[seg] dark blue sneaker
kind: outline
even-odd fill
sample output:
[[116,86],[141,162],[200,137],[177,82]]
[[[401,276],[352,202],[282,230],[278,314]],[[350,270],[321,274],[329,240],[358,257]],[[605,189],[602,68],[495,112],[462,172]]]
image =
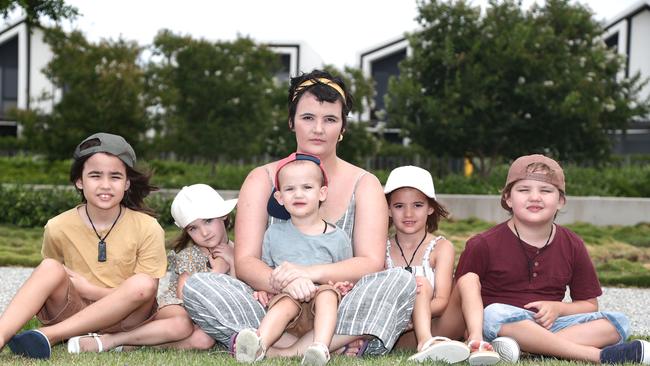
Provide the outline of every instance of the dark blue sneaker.
[[605,347],[601,350],[600,361],[603,364],[612,364],[635,363],[650,365],[650,343],[644,340],[634,340],[634,341]]
[[9,340],[8,345],[13,353],[26,357],[40,359],[49,359],[51,355],[51,346],[47,337],[41,332],[37,330],[29,330],[17,335],[16,335]]

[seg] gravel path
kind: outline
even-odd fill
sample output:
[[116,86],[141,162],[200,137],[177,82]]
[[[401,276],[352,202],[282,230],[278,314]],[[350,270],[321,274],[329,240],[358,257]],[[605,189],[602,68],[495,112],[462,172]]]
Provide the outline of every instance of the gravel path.
[[[650,335],[650,289],[626,288],[603,288],[603,294],[599,299],[600,310],[619,311],[628,315],[631,321],[632,334],[637,335]],[[0,267],[0,279],[2,279],[3,284],[0,290],[0,312],[3,312],[16,291],[29,275],[33,269],[29,268],[7,267]],[[166,279],[163,279],[159,288],[162,289],[166,288]]]

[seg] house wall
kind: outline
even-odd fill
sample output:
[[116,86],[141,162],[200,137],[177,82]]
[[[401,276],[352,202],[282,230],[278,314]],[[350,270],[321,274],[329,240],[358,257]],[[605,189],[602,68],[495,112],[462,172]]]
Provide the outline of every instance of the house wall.
[[[650,45],[649,41],[650,33],[650,10],[646,9],[632,18],[630,45],[631,53],[629,63],[630,76],[639,71],[643,78],[650,78]],[[643,89],[641,93],[642,99],[648,98],[650,95],[650,82]]]
[[[61,95],[61,91],[56,89],[43,72],[45,68],[54,55],[50,48],[43,39],[44,31],[38,28],[33,29],[30,44],[31,49],[30,60],[30,96],[29,105],[30,109],[38,109],[45,113],[50,113],[56,102],[60,101]],[[44,96],[48,96],[47,100],[43,100]]]

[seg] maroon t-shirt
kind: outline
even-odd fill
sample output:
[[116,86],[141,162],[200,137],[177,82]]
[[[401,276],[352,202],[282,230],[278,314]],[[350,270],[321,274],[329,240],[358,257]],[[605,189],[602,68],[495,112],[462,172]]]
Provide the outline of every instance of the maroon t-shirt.
[[456,279],[468,272],[474,272],[480,277],[482,298],[485,306],[495,303],[501,303],[521,307],[530,302],[537,301],[563,301],[567,285],[569,286],[572,300],[584,300],[599,297],[602,292],[596,273],[583,241],[573,232],[557,224],[555,237],[545,248],[541,250],[522,241],[523,246],[505,222],[469,239],[463,252],[460,257],[455,275]]

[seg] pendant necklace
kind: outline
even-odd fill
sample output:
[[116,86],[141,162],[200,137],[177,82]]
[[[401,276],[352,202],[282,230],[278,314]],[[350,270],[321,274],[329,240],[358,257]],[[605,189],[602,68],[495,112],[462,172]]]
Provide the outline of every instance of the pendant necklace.
[[122,210],[121,207],[121,203],[119,206],[119,212],[116,218],[108,231],[104,237],[102,238],[97,231],[87,209],[87,204],[83,207],[85,208],[85,212],[91,224],[93,230],[99,240],[98,245],[98,262],[106,262],[107,258],[106,248],[106,244],[105,240],[111,232],[121,215]]
[[536,258],[541,254],[543,250],[545,250],[550,242],[554,229],[554,225],[551,226],[551,230],[546,242],[542,247],[538,248],[535,255],[531,259],[528,255],[523,242],[520,237],[520,234],[513,220],[513,226],[519,243],[525,257],[527,261],[528,271],[529,283],[532,282],[533,274],[533,265]]
[[413,253],[411,258],[408,262],[405,256],[404,252],[398,240],[397,235],[396,233],[395,235],[395,242],[397,245],[401,255],[407,265],[403,268],[408,272],[412,273],[412,269],[411,265],[418,250],[423,243],[426,238],[428,233],[425,230],[425,235],[417,246]]

